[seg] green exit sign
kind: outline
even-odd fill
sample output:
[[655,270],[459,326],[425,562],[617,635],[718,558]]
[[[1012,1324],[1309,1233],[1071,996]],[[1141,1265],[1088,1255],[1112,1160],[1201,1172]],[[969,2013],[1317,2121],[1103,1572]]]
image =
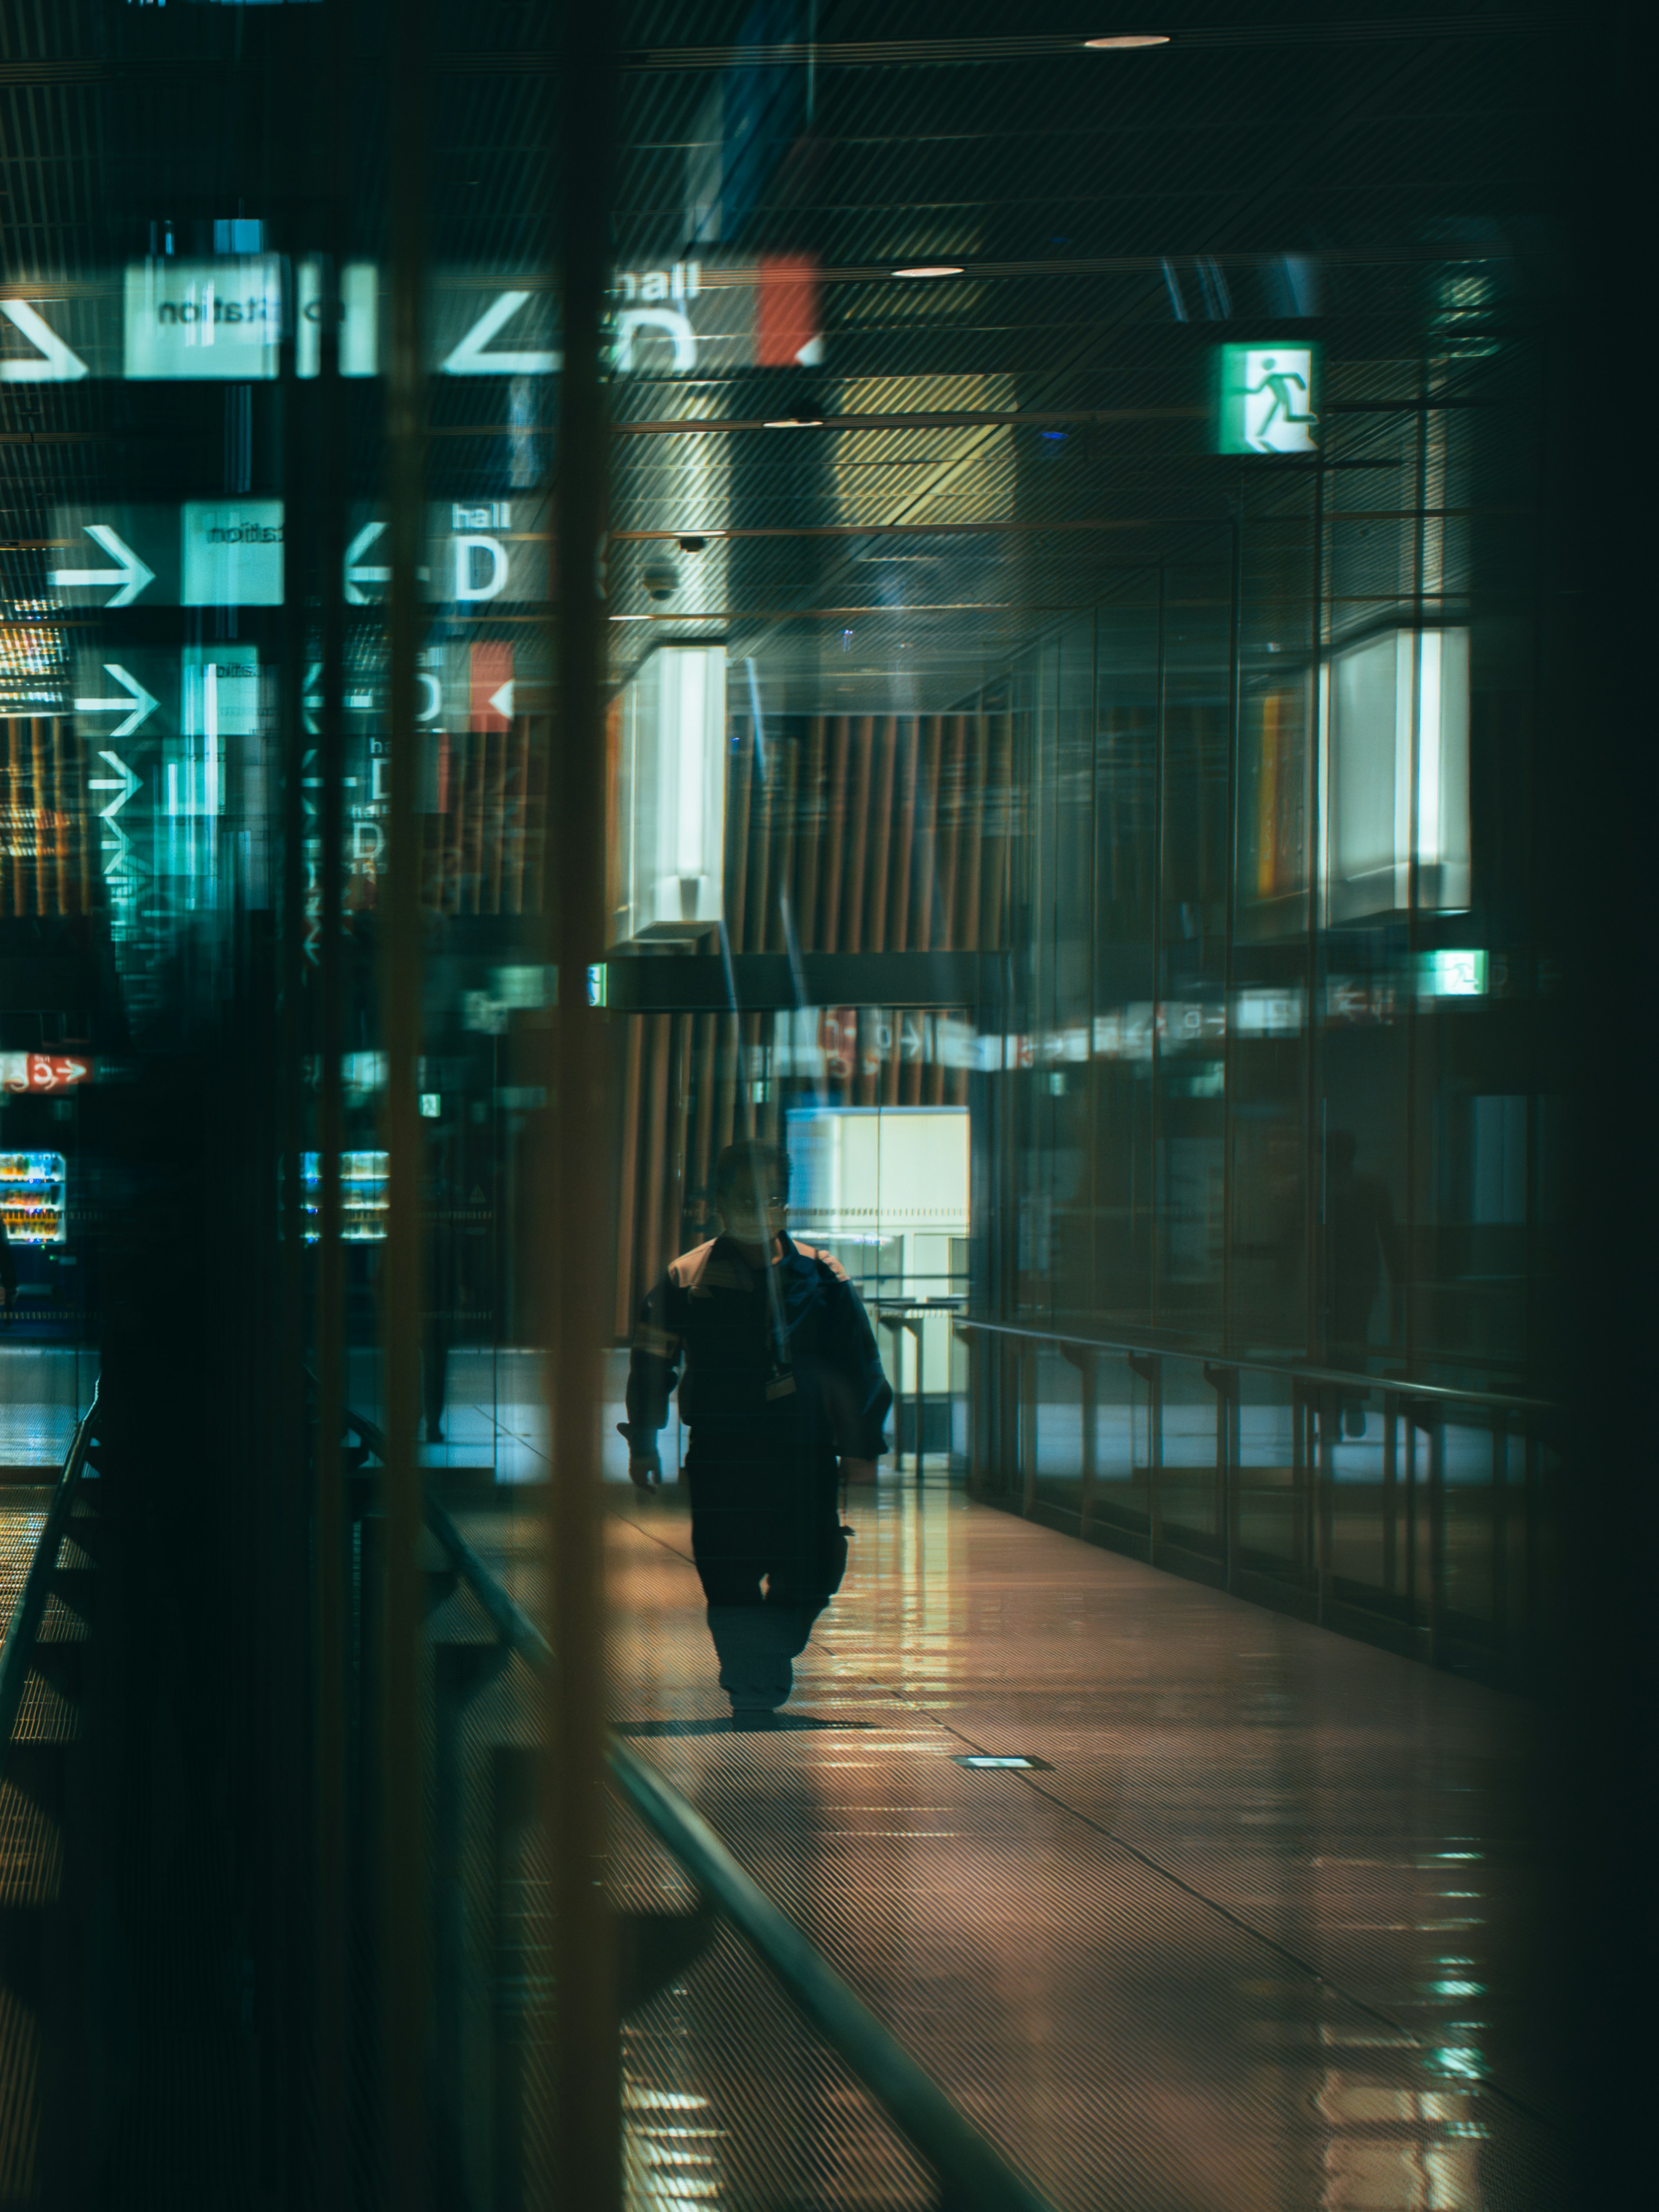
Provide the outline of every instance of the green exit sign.
[[1307,454],[1318,451],[1321,444],[1319,348],[1308,343],[1228,344],[1219,349],[1218,449],[1226,453]]

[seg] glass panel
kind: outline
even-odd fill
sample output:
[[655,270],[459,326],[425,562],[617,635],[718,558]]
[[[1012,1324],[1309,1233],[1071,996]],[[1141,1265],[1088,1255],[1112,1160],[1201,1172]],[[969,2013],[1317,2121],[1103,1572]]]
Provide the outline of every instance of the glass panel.
[[1036,1413],[1036,1496],[1042,1503],[1071,1513],[1079,1512],[1082,1502],[1084,1440],[1082,1421],[1082,1377],[1079,1370],[1056,1349],[1045,1348],[1036,1367],[1039,1395]]
[[1241,1553],[1249,1564],[1280,1571],[1294,1571],[1302,1559],[1301,1517],[1304,1508],[1297,1430],[1305,1422],[1303,1409],[1294,1402],[1287,1380],[1241,1370],[1239,1419],[1238,1522]]
[[1218,1399],[1198,1363],[1166,1358],[1162,1364],[1162,1457],[1158,1486],[1161,1520],[1164,1535],[1175,1542],[1194,1542],[1208,1549],[1218,1547],[1221,1539],[1220,1490],[1217,1454]]
[[1096,1513],[1103,1520],[1133,1532],[1145,1533],[1149,1524],[1149,1475],[1152,1446],[1148,1383],[1121,1358],[1107,1355],[1099,1361],[1097,1436]]

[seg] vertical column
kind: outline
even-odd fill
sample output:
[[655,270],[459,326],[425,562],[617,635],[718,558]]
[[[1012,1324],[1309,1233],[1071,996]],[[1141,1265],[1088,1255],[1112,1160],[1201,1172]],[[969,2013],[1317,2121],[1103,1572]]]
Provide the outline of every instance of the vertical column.
[[608,460],[601,358],[615,72],[611,9],[598,1],[566,11],[562,58],[556,260],[559,269],[562,355],[556,465],[557,731],[554,747],[549,913],[561,981],[554,1038],[556,1127],[550,1177],[556,1216],[544,1242],[550,1269],[549,1577],[555,1654],[544,1790],[550,1860],[550,1957],[556,2000],[550,2049],[553,2134],[560,2204],[610,2212],[620,2204],[619,2063],[612,1932],[603,1886],[605,1820],[602,1693],[605,1624],[599,1447],[602,1302],[592,1297],[592,1269],[612,1231],[600,1163],[609,1156],[604,1016],[588,1005],[585,973],[604,953],[605,627],[594,573],[605,523]]
[[425,0],[405,0],[389,25],[393,53],[391,112],[392,309],[387,386],[387,484],[391,558],[387,724],[390,763],[382,916],[382,1023],[387,1070],[383,1140],[388,1155],[383,1281],[386,1534],[381,1796],[381,1978],[387,2200],[404,2212],[424,2212],[429,2185],[427,2088],[430,1991],[422,1741],[417,1704],[422,1624],[418,1556],[422,1516],[416,1449],[421,1304],[420,1127],[416,1084],[421,1018],[421,835],[416,804],[419,763],[416,670],[425,401],[421,362],[428,12]]

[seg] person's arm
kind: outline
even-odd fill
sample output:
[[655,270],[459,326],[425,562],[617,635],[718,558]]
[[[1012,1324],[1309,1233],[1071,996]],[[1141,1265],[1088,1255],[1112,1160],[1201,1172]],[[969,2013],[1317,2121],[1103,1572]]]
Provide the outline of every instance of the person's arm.
[[842,1473],[850,1483],[874,1482],[877,1462],[888,1448],[884,1425],[893,1401],[873,1331],[857,1291],[848,1279],[838,1273],[832,1293],[831,1337],[835,1387],[831,1398],[831,1407]]
[[659,1282],[642,1304],[634,1333],[626,1395],[627,1419],[618,1428],[629,1444],[629,1478],[641,1490],[662,1483],[662,1472],[657,1436],[667,1420],[670,1396],[678,1380],[683,1351],[682,1339],[672,1325],[675,1319],[673,1287],[666,1276]]

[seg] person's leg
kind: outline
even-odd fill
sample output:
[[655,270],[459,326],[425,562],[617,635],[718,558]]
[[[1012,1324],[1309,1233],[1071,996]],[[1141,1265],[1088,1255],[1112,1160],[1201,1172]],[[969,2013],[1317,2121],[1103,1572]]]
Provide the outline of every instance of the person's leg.
[[839,1577],[830,1557],[840,1540],[838,1519],[829,1523],[805,1547],[793,1547],[787,1553],[774,1554],[769,1571],[766,1604],[781,1678],[786,1682],[785,1697],[793,1689],[793,1663],[805,1648],[816,1622],[828,1605]]
[[708,1624],[719,1662],[719,1682],[731,1700],[734,1718],[772,1714],[789,1694],[790,1675],[787,1662],[780,1668],[775,1626],[768,1619],[761,1586],[768,1562],[742,1498],[710,1468],[692,1464],[692,1553],[706,1597]]
[[447,1396],[447,1332],[442,1322],[434,1322],[428,1327],[422,1364],[422,1397],[427,1442],[431,1443],[443,1441],[442,1422]]

